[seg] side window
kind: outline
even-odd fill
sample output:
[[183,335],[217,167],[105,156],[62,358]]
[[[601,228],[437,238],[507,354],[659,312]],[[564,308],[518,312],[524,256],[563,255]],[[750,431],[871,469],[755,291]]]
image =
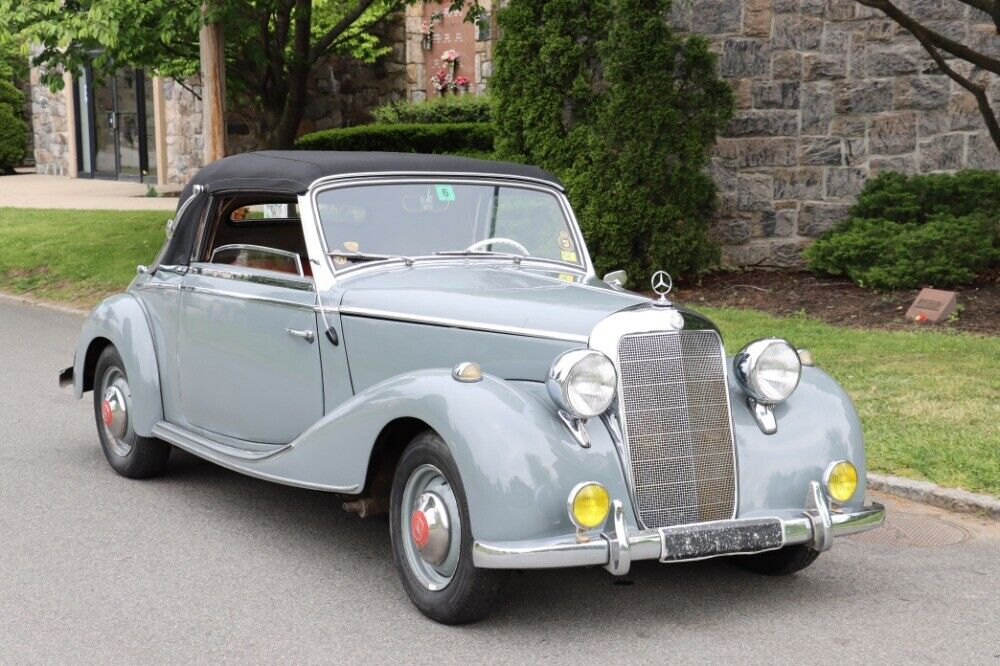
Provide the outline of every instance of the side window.
[[200,257],[203,262],[256,268],[307,276],[311,275],[297,202],[291,197],[239,195],[219,198],[213,202],[205,245]]

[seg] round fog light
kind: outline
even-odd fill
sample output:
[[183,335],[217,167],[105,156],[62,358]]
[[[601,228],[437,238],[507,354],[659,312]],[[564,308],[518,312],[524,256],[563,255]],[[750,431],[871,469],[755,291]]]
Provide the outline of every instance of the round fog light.
[[829,497],[836,502],[841,503],[848,501],[855,494],[858,484],[858,474],[854,465],[850,461],[843,460],[830,464],[824,476],[824,480]]
[[592,529],[603,524],[607,517],[609,510],[610,502],[608,493],[604,486],[595,482],[587,482],[576,485],[569,495],[569,515],[574,524],[581,529]]

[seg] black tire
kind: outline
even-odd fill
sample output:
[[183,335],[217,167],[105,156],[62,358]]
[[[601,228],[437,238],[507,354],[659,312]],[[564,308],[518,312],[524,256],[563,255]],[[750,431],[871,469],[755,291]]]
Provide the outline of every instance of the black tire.
[[[111,373],[116,373],[128,380],[124,364],[117,349],[109,344],[102,352],[97,361],[94,377],[94,410],[97,429],[102,449],[111,467],[119,474],[125,477],[136,479],[152,477],[161,474],[165,470],[171,449],[170,445],[158,439],[142,437],[135,433],[130,423],[119,442],[129,446],[124,453],[117,448],[104,423],[102,412],[102,405],[104,400],[103,385],[105,378]],[[126,404],[131,405],[131,394],[126,396]]]
[[[507,571],[479,569],[472,564],[472,539],[467,501],[457,467],[444,441],[434,431],[424,431],[416,436],[402,455],[396,468],[392,486],[390,506],[390,532],[394,561],[407,594],[420,611],[437,622],[452,625],[464,624],[480,620],[491,612],[499,599],[503,583],[507,576]],[[461,542],[457,566],[449,583],[442,590],[432,590],[423,584],[412,569],[401,540],[411,538],[408,532],[404,534],[401,519],[404,490],[408,480],[416,469],[425,465],[433,465],[442,473],[455,496],[459,508],[461,527]]]
[[753,572],[771,576],[784,576],[792,574],[808,567],[819,557],[820,553],[806,545],[792,545],[780,549],[752,555],[740,556],[733,558],[738,565]]

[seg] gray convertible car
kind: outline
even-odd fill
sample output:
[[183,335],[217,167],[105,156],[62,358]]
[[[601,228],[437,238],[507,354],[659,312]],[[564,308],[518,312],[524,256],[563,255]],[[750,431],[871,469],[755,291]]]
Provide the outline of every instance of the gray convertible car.
[[865,501],[865,453],[857,413],[842,388],[814,364],[810,353],[779,338],[763,337],[728,358],[713,322],[668,300],[669,275],[652,275],[656,299],[625,291],[623,272],[598,278],[562,186],[553,176],[534,167],[453,157],[387,153],[261,152],[228,157],[204,168],[185,189],[162,250],[123,293],[101,302],[84,325],[73,364],[59,376],[80,397],[92,390],[98,438],[112,468],[126,477],[143,478],[164,472],[172,446],[255,478],[338,494],[347,509],[365,516],[388,512],[393,556],[409,598],[429,617],[448,624],[472,621],[490,612],[509,569],[602,566],[619,577],[638,559],[674,563],[724,555],[760,574],[786,575],[808,566],[839,537],[881,525],[884,508]]

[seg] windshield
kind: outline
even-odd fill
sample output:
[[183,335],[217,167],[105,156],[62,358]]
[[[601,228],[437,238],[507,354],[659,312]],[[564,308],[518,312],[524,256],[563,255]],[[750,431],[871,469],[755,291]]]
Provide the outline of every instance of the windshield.
[[552,193],[520,186],[435,181],[429,182],[359,185],[326,190],[317,194],[317,208],[328,250],[338,268],[362,262],[398,256],[421,256],[445,253],[467,253],[471,256],[493,253],[521,255],[557,261],[582,267],[583,260],[571,227],[556,196]]

